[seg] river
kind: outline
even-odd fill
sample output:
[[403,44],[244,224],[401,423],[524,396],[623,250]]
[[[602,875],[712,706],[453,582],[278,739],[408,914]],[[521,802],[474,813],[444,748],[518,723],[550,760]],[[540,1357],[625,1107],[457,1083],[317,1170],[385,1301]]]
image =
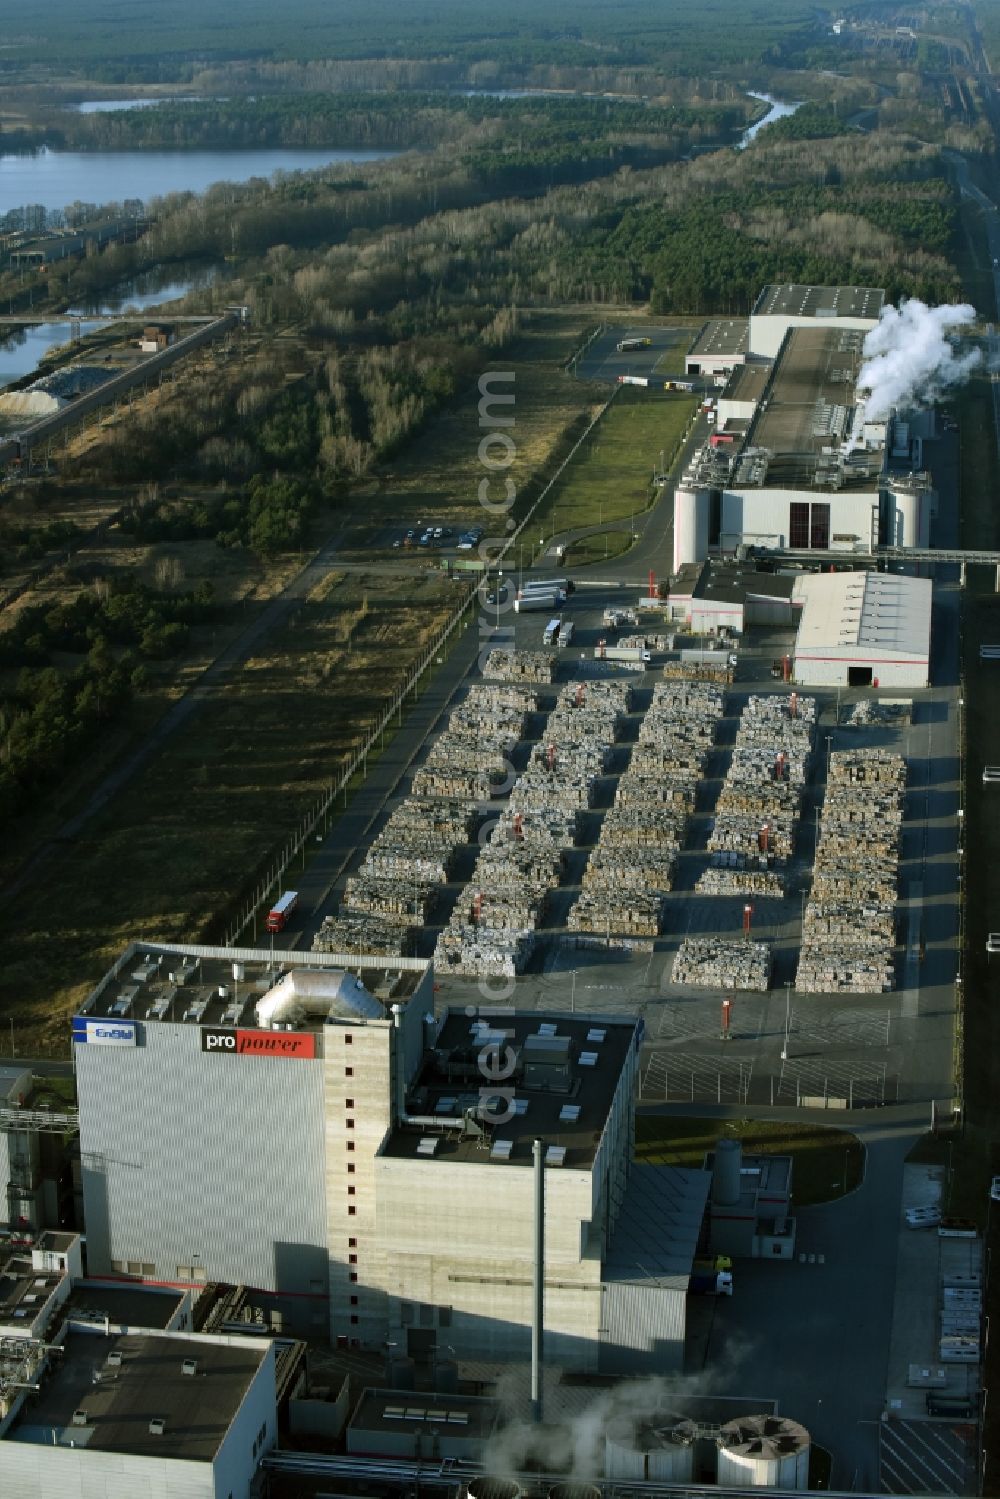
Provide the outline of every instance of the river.
[[787,103],[778,100],[767,94],[749,90],[750,96],[770,105],[769,111],[744,132],[737,145],[737,149],[745,149],[763,128],[781,118],[794,114],[801,106],[801,102]]
[[[91,331],[100,324],[99,311],[115,312],[130,307],[141,309],[177,300],[191,291],[206,287],[218,280],[223,273],[222,267],[200,265],[187,269],[183,266],[161,267],[143,273],[104,296],[99,308],[92,304],[80,310],[95,314],[93,321],[88,319],[84,325],[86,331]],[[52,348],[69,342],[74,332],[69,319],[62,318],[39,324],[22,325],[8,330],[0,324],[0,389],[5,389],[14,382],[35,371],[39,363]]]
[[132,199],[146,200],[180,191],[200,192],[220,181],[242,182],[254,177],[269,178],[273,173],[312,170],[334,163],[370,163],[400,154],[389,150],[348,150],[292,148],[215,150],[67,152],[44,149],[35,153],[0,155],[0,215],[29,204],[56,210],[74,202],[101,204]]

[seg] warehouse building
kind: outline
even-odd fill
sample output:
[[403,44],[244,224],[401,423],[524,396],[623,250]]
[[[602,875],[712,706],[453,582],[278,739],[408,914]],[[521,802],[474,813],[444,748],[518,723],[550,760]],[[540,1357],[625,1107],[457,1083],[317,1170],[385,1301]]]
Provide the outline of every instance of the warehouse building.
[[766,286],[759,295],[749,318],[712,319],[703,326],[685,359],[685,373],[719,375],[740,371],[742,367],[765,370],[777,357],[787,334],[793,327],[866,332],[877,324],[886,300],[883,289],[787,284]]
[[766,286],[760,294],[749,318],[749,349],[753,355],[775,360],[790,328],[802,328],[868,331],[878,323],[885,301],[884,290],[851,286],[834,287],[789,284]]
[[793,659],[793,681],[810,686],[923,688],[929,685],[932,602],[932,582],[928,579],[869,572],[844,572],[829,574],[805,574],[797,580],[795,596],[802,606]]
[[[213,1280],[249,1286],[271,1313],[272,1325],[363,1349],[396,1344],[415,1360],[432,1361],[442,1347],[466,1357],[521,1358],[529,1351],[534,1240],[532,1142],[545,1143],[546,1348],[562,1364],[579,1368],[679,1366],[684,1340],[686,1287],[707,1196],[706,1173],[670,1173],[653,1183],[632,1167],[634,1105],[642,1025],[630,1020],[506,1013],[495,1024],[462,1011],[434,1017],[432,969],[423,959],[365,959],[309,954],[288,972],[274,970],[268,952],[132,945],[73,1021],[90,1274],[197,1287]],[[669,1254],[631,1256],[618,1224],[653,1212]]]
[[742,546],[860,553],[879,543],[901,546],[927,546],[935,498],[928,475],[917,466],[922,462],[922,440],[914,425],[896,419],[869,421],[857,392],[864,335],[863,329],[828,327],[819,319],[820,326],[790,326],[765,382],[745,371],[733,377],[720,399],[720,415],[710,439],[695,455],[676,492],[673,567],[675,575],[687,563],[704,561],[711,551],[734,552]]

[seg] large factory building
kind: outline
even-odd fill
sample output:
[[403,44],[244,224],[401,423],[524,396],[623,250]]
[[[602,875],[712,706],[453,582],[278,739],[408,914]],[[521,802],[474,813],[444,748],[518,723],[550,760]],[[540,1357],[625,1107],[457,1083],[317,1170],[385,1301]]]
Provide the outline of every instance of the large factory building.
[[865,333],[876,324],[883,300],[882,292],[860,288],[771,287],[763,292],[749,321],[749,354],[734,369],[720,396],[712,435],[693,459],[676,492],[673,573],[716,552],[735,552],[741,545],[850,553],[868,552],[873,545],[927,546],[935,495],[922,465],[922,436],[894,413],[888,420],[868,421],[858,384]]
[[267,952],[153,945],[128,949],[74,1022],[89,1273],[193,1286],[215,1281],[246,1284],[262,1297],[276,1325],[342,1345],[384,1350],[388,1344],[419,1360],[446,1348],[459,1357],[522,1358],[529,1353],[534,1255],[532,1146],[537,1138],[545,1147],[545,1352],[565,1366],[608,1370],[680,1367],[688,1280],[707,1206],[708,1173],[632,1166],[633,1122],[641,1022],[506,1012],[487,1021],[463,1010],[434,1017],[432,969],[422,959],[349,959],[305,954],[288,973],[273,971]]

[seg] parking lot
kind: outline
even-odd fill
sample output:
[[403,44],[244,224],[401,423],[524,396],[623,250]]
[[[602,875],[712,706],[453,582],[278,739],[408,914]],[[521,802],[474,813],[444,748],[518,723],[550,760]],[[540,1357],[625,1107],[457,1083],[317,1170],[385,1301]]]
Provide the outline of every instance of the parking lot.
[[[657,379],[686,378],[683,374],[683,358],[678,361],[675,373],[666,373],[662,367],[665,355],[672,351],[687,352],[698,330],[698,324],[657,326],[619,325],[605,330],[591,342],[574,367],[578,378],[615,383],[623,376]],[[618,343],[637,337],[649,338],[650,342],[647,348],[619,350]],[[711,383],[701,380],[698,385]]]

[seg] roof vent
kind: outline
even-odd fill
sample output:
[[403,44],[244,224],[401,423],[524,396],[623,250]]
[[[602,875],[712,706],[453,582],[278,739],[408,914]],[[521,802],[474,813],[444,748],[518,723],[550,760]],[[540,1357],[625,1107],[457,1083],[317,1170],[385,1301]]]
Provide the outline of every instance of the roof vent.
[[108,1355],[106,1362],[109,1367],[117,1368],[121,1366],[123,1360],[121,1350],[117,1349],[111,1351]]
[[182,1375],[192,1377],[196,1375],[198,1367],[198,1361],[194,1358],[186,1358],[182,1361],[181,1368]]
[[73,1412],[71,1420],[74,1427],[82,1427],[88,1425],[88,1419],[87,1412],[82,1409],[78,1409]]
[[416,1154],[422,1156],[433,1156],[436,1152],[439,1141],[439,1136],[425,1136],[420,1139],[416,1149]]
[[156,1436],[164,1435],[166,1422],[164,1417],[152,1417],[149,1422],[149,1434]]
[[566,1153],[566,1146],[551,1145],[546,1148],[544,1162],[545,1166],[561,1166],[565,1163]]

